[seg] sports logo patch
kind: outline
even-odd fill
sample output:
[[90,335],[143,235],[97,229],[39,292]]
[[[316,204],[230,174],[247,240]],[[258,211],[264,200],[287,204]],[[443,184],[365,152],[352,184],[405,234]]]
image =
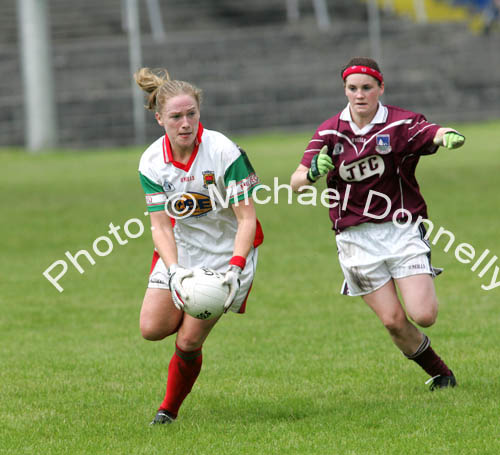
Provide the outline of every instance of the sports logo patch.
[[174,191],[175,188],[173,184],[167,181],[166,180],[163,184],[163,188],[165,192],[169,192]]
[[214,171],[204,171],[202,172],[203,176],[203,187],[207,189],[208,189],[208,185],[215,184],[215,175]]
[[392,148],[390,144],[390,136],[391,135],[387,134],[376,135],[376,146],[375,148],[377,152],[383,155],[391,152]]
[[359,182],[374,176],[378,174],[379,178],[384,173],[385,167],[384,161],[382,157],[378,155],[371,155],[369,156],[354,162],[347,164],[343,161],[339,168],[339,174],[342,179],[347,182]]
[[176,219],[185,218],[192,216],[196,217],[204,215],[213,209],[210,197],[204,194],[193,192],[189,193],[177,193],[172,199],[168,201],[168,205],[166,209],[168,215]]
[[343,144],[339,143],[336,143],[333,150],[332,155],[339,155],[343,153],[344,152],[344,148]]

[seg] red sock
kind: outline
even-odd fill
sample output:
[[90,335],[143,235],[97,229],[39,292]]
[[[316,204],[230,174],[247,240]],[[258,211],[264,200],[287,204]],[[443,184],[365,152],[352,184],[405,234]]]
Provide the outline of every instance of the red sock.
[[452,373],[444,362],[434,351],[430,346],[420,354],[412,359],[418,364],[432,377],[439,375],[450,376]]
[[202,349],[201,347],[194,351],[188,352],[183,352],[176,344],[176,350],[169,364],[167,384],[165,397],[159,409],[168,411],[175,418],[182,403],[191,390],[200,372],[202,364]]

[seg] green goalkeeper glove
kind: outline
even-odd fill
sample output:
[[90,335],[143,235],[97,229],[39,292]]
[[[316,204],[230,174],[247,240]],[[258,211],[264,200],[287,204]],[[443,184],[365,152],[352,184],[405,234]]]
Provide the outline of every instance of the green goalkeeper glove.
[[465,136],[464,136],[459,133],[452,131],[448,131],[450,132],[445,133],[442,140],[443,144],[443,146],[449,149],[455,149],[460,147],[464,144],[465,140]]
[[319,178],[326,174],[331,170],[334,169],[334,166],[331,159],[327,154],[328,150],[328,146],[325,145],[321,150],[320,153],[314,156],[311,163],[311,166],[307,174],[308,180],[312,182],[316,182]]

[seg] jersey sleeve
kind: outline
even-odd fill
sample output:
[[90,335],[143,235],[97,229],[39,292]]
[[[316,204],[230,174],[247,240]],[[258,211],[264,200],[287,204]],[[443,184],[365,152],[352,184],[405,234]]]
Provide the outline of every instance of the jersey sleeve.
[[408,127],[407,134],[407,147],[405,147],[405,154],[410,154],[427,155],[435,153],[439,147],[432,142],[440,126],[434,123],[429,122],[422,114],[416,114],[412,122]]
[[310,168],[313,157],[318,154],[325,143],[324,139],[320,136],[317,130],[311,139],[306,149],[300,162],[303,165]]
[[259,186],[259,179],[255,172],[245,151],[239,148],[239,155],[227,168],[224,174],[224,183],[226,190],[230,192],[231,196],[230,201],[232,203],[243,200],[246,197],[251,197],[258,188]]
[[151,179],[146,176],[139,170],[139,176],[142,187],[145,193],[145,196],[148,212],[160,211],[165,209],[166,196],[161,185],[155,182]]

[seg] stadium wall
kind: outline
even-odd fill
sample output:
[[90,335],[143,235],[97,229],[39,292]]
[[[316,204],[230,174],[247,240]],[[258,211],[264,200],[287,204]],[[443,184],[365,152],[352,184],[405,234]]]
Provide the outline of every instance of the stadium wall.
[[[339,75],[341,67],[352,55],[369,55],[371,50],[366,23],[365,5],[352,1],[329,1],[332,25],[329,31],[318,31],[310,2],[301,1],[302,19],[294,24],[287,24],[283,0],[229,2],[225,0],[161,1],[167,37],[165,44],[153,41],[143,4],[141,12],[143,36],[142,49],[145,66],[168,68],[174,77],[191,81],[200,86],[205,92],[202,120],[207,128],[217,129],[229,134],[268,130],[310,129],[339,110],[346,104]],[[51,11],[51,29],[60,145],[72,147],[134,144],[127,37],[122,29],[121,0],[74,2],[48,0]],[[474,121],[500,117],[500,34],[485,36],[471,34],[466,24],[448,23],[418,24],[386,14],[382,16],[382,66],[386,80],[385,102],[425,113],[429,119],[439,122]],[[0,145],[22,145],[24,141],[23,99],[16,25],[16,10],[14,0],[4,0],[0,9]],[[148,140],[156,138],[161,132],[150,114],[147,133]]]

